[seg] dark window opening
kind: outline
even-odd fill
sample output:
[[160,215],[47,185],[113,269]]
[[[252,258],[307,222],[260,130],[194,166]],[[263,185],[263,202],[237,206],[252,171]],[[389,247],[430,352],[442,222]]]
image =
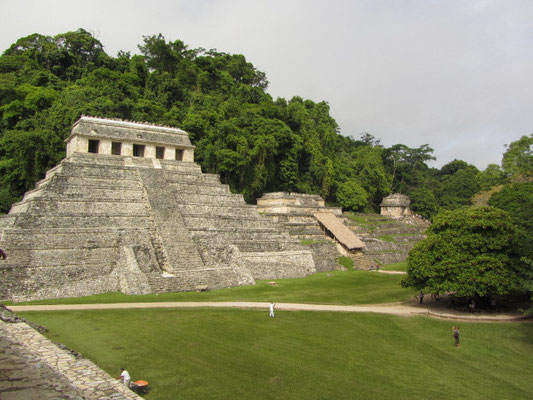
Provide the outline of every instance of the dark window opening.
[[165,147],[156,147],[156,158],[159,159],[164,159]]
[[112,142],[112,147],[111,151],[113,155],[119,155],[121,154],[121,150],[122,144],[121,142]]
[[144,157],[145,145],[133,144],[133,156],[138,157]]
[[175,159],[178,161],[182,161],[183,159],[183,150],[181,149],[176,149],[175,155]]
[[93,140],[89,139],[88,144],[88,152],[93,153],[98,153],[99,147],[99,140]]

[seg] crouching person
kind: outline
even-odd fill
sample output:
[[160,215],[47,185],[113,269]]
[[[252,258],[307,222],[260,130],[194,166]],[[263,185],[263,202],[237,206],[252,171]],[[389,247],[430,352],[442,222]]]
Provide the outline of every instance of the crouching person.
[[130,373],[129,375],[128,371],[123,368],[121,368],[121,373],[120,377],[116,378],[122,381],[126,387],[130,388],[130,384],[131,380]]

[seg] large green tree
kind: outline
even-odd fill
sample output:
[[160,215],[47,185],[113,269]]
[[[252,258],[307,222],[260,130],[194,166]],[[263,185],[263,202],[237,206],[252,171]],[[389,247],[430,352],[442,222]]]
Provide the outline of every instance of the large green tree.
[[533,133],[528,136],[523,136],[518,140],[513,142],[507,146],[507,151],[504,153],[502,161],[502,167],[506,173],[513,177],[522,176],[533,176]]
[[501,191],[495,193],[489,198],[488,205],[499,208],[508,212],[517,228],[517,235],[520,255],[533,260],[533,182],[518,182],[510,184],[504,185]]
[[403,280],[401,285],[440,294],[451,292],[460,298],[485,297],[509,294],[524,291],[529,271],[527,266],[519,260],[516,244],[516,228],[507,212],[499,209],[488,207],[470,207],[449,211],[444,211],[437,216],[427,232],[427,238],[416,245],[410,252],[407,260],[408,266],[407,276]]
[[471,198],[479,191],[480,187],[478,178],[479,170],[474,166],[469,164],[462,160],[455,160],[441,167],[438,176],[439,184],[435,189],[435,194],[439,201],[439,206],[444,209],[453,210],[460,207],[471,205]]

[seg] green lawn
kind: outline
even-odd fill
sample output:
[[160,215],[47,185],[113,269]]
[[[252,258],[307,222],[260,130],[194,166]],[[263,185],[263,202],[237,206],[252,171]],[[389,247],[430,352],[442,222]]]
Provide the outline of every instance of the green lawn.
[[454,348],[451,327],[457,322],[418,317],[407,318],[374,314],[280,311],[274,320],[268,317],[268,310],[258,311],[226,309],[155,309],[151,310],[130,310],[20,313],[26,318],[48,327],[50,338],[80,352],[114,376],[118,376],[120,366],[127,368],[134,379],[150,380],[152,390],[145,398],[154,400],[197,399],[385,399],[401,400],[480,399],[514,400],[531,399],[533,389],[533,323],[488,324],[480,323],[461,323],[462,347]]
[[396,263],[385,265],[381,267],[380,268],[384,270],[389,270],[402,271],[407,272],[407,262],[398,262],[400,263]]
[[259,281],[253,286],[244,286],[198,293],[194,292],[171,293],[155,295],[130,296],[120,293],[113,293],[77,298],[34,301],[30,304],[75,304],[129,302],[178,301],[257,301],[292,302],[322,304],[372,304],[394,302],[405,300],[415,293],[411,290],[400,287],[399,283],[401,276],[378,274],[365,271],[334,271],[314,274],[305,278],[275,280],[276,286],[269,285],[269,281]]

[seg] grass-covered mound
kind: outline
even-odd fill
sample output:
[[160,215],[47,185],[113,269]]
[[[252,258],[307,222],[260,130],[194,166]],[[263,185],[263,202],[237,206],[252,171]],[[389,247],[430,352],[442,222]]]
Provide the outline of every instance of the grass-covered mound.
[[23,313],[24,317],[48,327],[50,338],[80,352],[114,376],[118,376],[120,366],[127,368],[134,379],[147,379],[153,389],[145,398],[158,400],[193,399],[405,399],[411,400],[466,399],[529,399],[533,390],[533,323],[496,324],[460,323],[463,344],[458,348],[454,347],[451,329],[455,322],[419,317],[408,318],[373,314],[279,311],[274,319],[268,318],[268,311],[255,311],[228,309],[157,309],[152,310],[130,310]]

